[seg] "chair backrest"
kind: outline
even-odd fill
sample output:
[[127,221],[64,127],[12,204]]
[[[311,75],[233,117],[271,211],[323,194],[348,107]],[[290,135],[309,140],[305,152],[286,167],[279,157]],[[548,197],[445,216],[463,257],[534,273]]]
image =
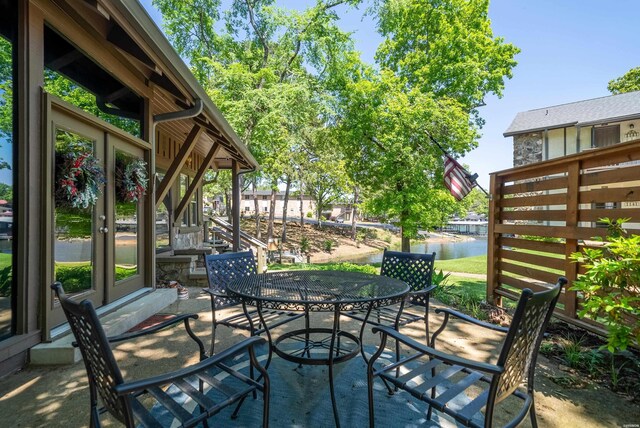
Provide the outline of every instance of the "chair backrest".
[[495,401],[496,403],[509,396],[525,380],[532,384],[533,375],[538,349],[542,340],[544,331],[550,319],[562,289],[567,282],[565,278],[561,277],[556,285],[548,290],[536,293],[529,289],[523,289],[513,319],[496,365],[504,367],[504,373],[497,379]]
[[50,286],[56,293],[82,355],[86,368],[92,396],[97,390],[102,400],[104,407],[118,420],[128,426],[133,426],[133,419],[129,402],[126,398],[118,397],[114,390],[115,385],[123,383],[123,378],[113,354],[104,331],[91,302],[87,300],[76,302],[66,297],[61,284],[57,282]]
[[[252,250],[242,252],[232,252],[214,255],[207,255],[205,258],[205,265],[208,279],[209,289],[224,293],[229,283],[235,279],[257,273],[257,268],[255,259]],[[214,298],[217,308],[221,308],[239,303],[236,299],[231,299],[220,296]]]
[[[425,254],[390,251],[385,250],[383,256],[381,271],[381,275],[401,280],[405,282],[409,285],[411,291],[420,291],[432,285],[432,278],[436,253]],[[429,296],[421,296],[421,298],[411,300],[411,304],[425,305],[424,300]]]

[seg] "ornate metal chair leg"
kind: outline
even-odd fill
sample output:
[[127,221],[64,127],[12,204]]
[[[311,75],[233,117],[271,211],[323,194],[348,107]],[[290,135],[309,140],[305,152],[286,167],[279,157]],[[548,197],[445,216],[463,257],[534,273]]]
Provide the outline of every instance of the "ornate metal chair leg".
[[96,407],[92,406],[91,410],[90,421],[90,427],[93,428],[100,428],[101,426],[99,416],[99,414]]
[[215,342],[216,334],[216,330],[217,326],[215,310],[215,304],[213,296],[211,297],[212,319],[212,323],[211,344],[210,351],[209,355],[211,356],[214,355]]
[[532,394],[531,392],[532,400],[530,410],[529,410],[532,428],[536,428],[538,427],[536,415],[535,410],[535,401],[533,398],[533,391]]

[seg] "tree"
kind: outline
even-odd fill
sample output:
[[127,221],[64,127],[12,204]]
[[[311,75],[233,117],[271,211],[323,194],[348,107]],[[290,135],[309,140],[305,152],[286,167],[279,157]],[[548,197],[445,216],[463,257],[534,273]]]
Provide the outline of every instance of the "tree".
[[488,2],[484,0],[404,0],[406,1],[380,1],[376,10],[380,33],[385,37],[376,54],[379,73],[362,67],[351,74],[355,77],[344,86],[340,125],[342,146],[353,182],[362,185],[365,210],[374,214],[385,214],[401,226],[403,238],[402,249],[409,252],[409,240],[420,228],[441,225],[457,208],[456,202],[442,186],[443,167],[442,154],[428,139],[427,131],[452,155],[463,154],[475,147],[482,121],[477,110],[488,92],[501,96],[505,77],[510,78],[517,48],[492,35],[488,15]]
[[622,76],[612,80],[608,84],[607,89],[613,94],[620,94],[640,90],[640,67],[635,67],[630,70]]
[[[269,188],[276,189],[283,178],[293,172],[290,154],[299,148],[300,134],[310,123],[317,123],[326,100],[323,87],[325,70],[332,70],[336,58],[353,47],[349,35],[339,30],[335,23],[338,18],[333,9],[341,4],[357,4],[360,0],[317,1],[315,5],[302,12],[285,10],[273,6],[273,0],[235,0],[222,12],[220,0],[153,0],[163,14],[165,31],[179,53],[189,61],[196,76],[236,131],[240,135],[262,167],[261,173],[250,178],[256,187],[259,179],[267,182]],[[272,218],[268,230],[272,230]]]
[[316,215],[318,222],[318,227],[322,228],[322,212],[331,208],[331,204],[339,198],[343,194],[346,184],[346,177],[341,172],[342,168],[340,168],[341,160],[328,158],[314,160],[304,175],[303,182],[306,193],[312,197],[316,203]]
[[482,214],[488,217],[489,209],[489,199],[486,194],[477,188],[473,188],[471,192],[461,201],[460,206],[461,210],[460,215],[465,216],[470,212],[474,212],[478,214]]

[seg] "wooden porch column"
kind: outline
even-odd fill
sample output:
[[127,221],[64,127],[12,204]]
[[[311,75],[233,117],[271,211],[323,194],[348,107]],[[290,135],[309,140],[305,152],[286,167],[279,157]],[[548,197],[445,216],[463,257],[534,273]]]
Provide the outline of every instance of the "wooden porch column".
[[[580,161],[576,160],[567,165],[566,215],[566,228],[575,231],[578,225],[579,205],[580,183]],[[565,247],[565,275],[571,284],[577,278],[578,270],[578,264],[571,261],[570,256],[573,253],[578,251],[578,240],[573,236],[571,237],[567,236]],[[564,312],[571,318],[577,318],[577,292],[564,288],[565,297]]]
[[217,151],[219,150],[220,146],[218,143],[215,143],[210,150],[196,174],[190,184],[190,185],[181,201],[180,201],[176,210],[174,218],[181,218],[182,213],[183,213],[196,190],[199,186],[209,166]]
[[232,164],[232,201],[233,237],[232,247],[235,252],[240,251],[240,183],[239,166],[237,161],[233,159]]
[[487,252],[487,289],[486,293],[488,302],[498,306],[502,305],[501,296],[494,294],[494,290],[498,287],[497,280],[498,276],[497,267],[497,261],[496,254],[499,247],[499,238],[495,231],[495,225],[500,220],[499,207],[501,178],[499,182],[495,174],[490,174],[490,190],[489,213],[487,241],[488,245]]
[[[189,155],[193,149],[199,137],[203,130],[199,125],[194,125],[181,147],[178,153],[172,162],[168,170],[158,188],[156,192],[156,197],[155,204],[156,208],[164,198],[179,175]],[[174,218],[178,218],[175,215]]]

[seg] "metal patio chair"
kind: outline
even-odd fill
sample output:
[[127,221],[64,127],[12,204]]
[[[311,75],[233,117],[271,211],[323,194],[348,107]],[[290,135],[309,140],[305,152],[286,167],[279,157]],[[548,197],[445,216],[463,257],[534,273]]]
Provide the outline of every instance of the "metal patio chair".
[[[212,333],[210,353],[214,353],[217,326],[222,325],[232,328],[241,329],[250,332],[251,336],[259,335],[266,330],[260,320],[257,308],[249,311],[243,303],[238,299],[228,296],[227,291],[227,285],[235,279],[249,275],[257,274],[256,262],[252,250],[242,252],[232,252],[214,255],[206,255],[205,264],[209,287],[202,290],[210,295],[212,315]],[[278,326],[295,320],[305,315],[304,313],[298,313],[275,310],[263,310],[262,315],[270,330]],[[217,319],[216,312],[229,307],[242,306],[243,311],[220,320]]]
[[429,337],[429,324],[428,320],[430,295],[437,286],[432,284],[432,278],[436,253],[425,254],[390,251],[384,250],[381,271],[380,275],[402,280],[409,285],[410,291],[406,299],[400,305],[400,309],[396,306],[389,306],[373,309],[367,319],[367,310],[361,310],[345,312],[342,315],[361,321],[367,320],[367,323],[377,326],[382,325],[391,325],[397,330],[402,326],[418,321],[424,322],[427,341]]
[[[107,338],[91,302],[87,300],[78,303],[66,297],[60,283],[56,282],[50,287],[55,291],[76,340],[75,346],[80,348],[89,381],[90,401],[90,427],[100,427],[100,414],[108,412],[116,419],[128,427],[159,427],[171,425],[176,419],[182,427],[192,427],[201,423],[207,428],[207,420],[224,408],[235,403],[236,407],[232,417],[236,416],[243,401],[248,395],[260,391],[263,395],[263,426],[268,427],[269,405],[269,378],[267,372],[259,363],[256,357],[254,347],[265,342],[262,338],[254,337],[237,344],[212,357],[206,357],[204,346],[190,328],[189,319],[197,319],[198,315],[181,315],[157,325],[140,331]],[[183,321],[187,332],[199,347],[201,361],[186,368],[141,380],[125,381],[109,344],[144,336],[177,324]],[[224,363],[236,356],[248,353],[251,368],[256,368],[261,374],[262,384]],[[193,413],[185,408],[188,396],[199,410]],[[98,410],[98,396],[104,407]],[[224,377],[218,377],[217,373],[224,373]]]
[[[383,326],[373,327],[373,333],[381,332],[381,344],[368,363],[369,425],[374,427],[374,412],[373,393],[374,377],[381,377],[390,394],[394,392],[390,385],[405,390],[418,399],[427,403],[427,419],[431,419],[433,408],[446,414],[467,427],[493,427],[494,407],[508,397],[515,397],[522,405],[505,427],[516,427],[529,413],[532,426],[537,427],[534,400],[534,377],[537,354],[545,330],[566,280],[562,276],[553,288],[535,294],[529,289],[523,290],[516,308],[511,325],[507,328],[484,322],[450,309],[437,309],[436,313],[444,313],[444,322],[433,336],[428,347],[391,329]],[[492,364],[468,359],[436,350],[434,341],[445,328],[451,315],[476,326],[503,333],[505,337],[496,363]],[[412,350],[410,355],[378,368],[373,367],[383,352],[388,336]],[[526,383],[526,389],[521,388],[521,383]]]

